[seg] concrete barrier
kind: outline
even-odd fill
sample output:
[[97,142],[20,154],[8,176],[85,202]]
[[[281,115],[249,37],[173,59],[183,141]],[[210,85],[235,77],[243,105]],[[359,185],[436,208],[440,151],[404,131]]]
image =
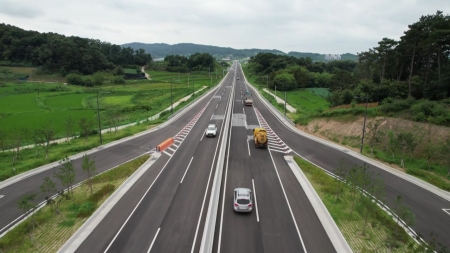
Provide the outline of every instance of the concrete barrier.
[[158,145],[157,144],[156,151],[161,152],[163,151],[174,143],[174,138],[170,137],[172,138],[169,138]]

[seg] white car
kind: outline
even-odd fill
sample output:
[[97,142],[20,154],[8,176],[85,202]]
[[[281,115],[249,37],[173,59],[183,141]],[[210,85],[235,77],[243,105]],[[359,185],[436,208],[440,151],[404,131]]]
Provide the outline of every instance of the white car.
[[209,124],[205,132],[205,134],[208,138],[210,136],[215,137],[217,132],[217,126],[214,124]]

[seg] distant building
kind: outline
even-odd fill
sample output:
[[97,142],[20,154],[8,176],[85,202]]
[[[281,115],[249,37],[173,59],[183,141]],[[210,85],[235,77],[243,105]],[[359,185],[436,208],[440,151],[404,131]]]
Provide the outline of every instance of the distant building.
[[155,62],[165,61],[164,60],[164,58],[156,58],[152,60]]
[[341,60],[341,55],[339,54],[325,54],[325,61]]
[[223,60],[221,61],[230,61],[231,60],[230,57],[226,57],[221,59]]

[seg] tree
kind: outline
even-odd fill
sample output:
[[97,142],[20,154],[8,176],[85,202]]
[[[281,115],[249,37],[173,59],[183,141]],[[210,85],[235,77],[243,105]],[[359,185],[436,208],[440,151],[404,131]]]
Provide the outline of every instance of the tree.
[[354,83],[355,81],[351,73],[347,71],[343,70],[339,70],[337,73],[332,76],[330,84],[330,90],[333,91],[343,91],[354,87]]
[[374,177],[370,174],[367,174],[368,176],[367,186],[366,191],[368,195],[364,200],[363,204],[365,211],[363,215],[364,215],[364,219],[363,234],[365,234],[368,222],[368,219],[370,215],[377,207],[376,203],[380,201],[382,202],[385,194],[384,188],[385,189],[384,181],[382,179],[378,173],[376,177]]
[[394,203],[394,207],[393,211],[395,212],[397,219],[397,226],[401,220],[403,224],[407,226],[413,226],[415,223],[415,216],[408,206],[406,206],[401,195],[398,195]]
[[44,197],[46,201],[46,203],[52,207],[53,200],[50,198],[57,192],[56,188],[56,184],[50,179],[52,178],[48,177],[49,176],[45,177],[43,183],[40,187],[41,191],[44,195]]
[[74,130],[75,120],[70,116],[69,115],[66,119],[65,125],[66,135],[66,141],[68,142],[71,136],[72,137],[74,134]]
[[292,90],[296,88],[296,82],[294,76],[291,74],[284,73],[276,76],[275,77],[273,83],[273,85],[277,87],[277,91],[278,90],[282,91],[287,90],[287,91]]
[[93,122],[91,121],[89,121],[85,118],[81,118],[78,125],[79,125],[80,129],[80,137],[84,137],[85,139],[84,145],[86,145],[88,139],[89,133],[93,124]]
[[50,123],[44,127],[40,129],[36,130],[36,137],[39,141],[39,143],[45,143],[45,160],[47,160],[49,151],[49,146],[51,141],[54,137],[55,132]]
[[392,158],[394,159],[395,157],[395,153],[397,150],[399,146],[398,139],[396,135],[393,131],[388,131],[388,150],[390,150],[392,154]]
[[36,207],[35,203],[33,203],[34,200],[36,196],[36,194],[32,194],[24,196],[23,196],[17,204],[18,204],[18,208],[22,210],[25,214],[30,214],[30,222],[27,224],[32,226],[32,229],[28,229],[28,235],[31,242],[34,243],[34,240],[32,236],[32,232],[35,228],[35,225],[39,227],[39,225],[35,219],[34,215],[33,213]]
[[26,134],[26,130],[22,128],[20,129],[15,128],[11,137],[14,144],[16,150],[15,155],[15,156],[13,159],[12,165],[14,166],[15,162],[18,160],[20,149],[22,145],[23,140]]
[[7,145],[7,142],[8,136],[5,130],[0,129],[0,147],[2,150],[2,152],[4,152]]
[[382,118],[377,118],[379,119],[375,119],[370,122],[367,127],[369,131],[368,130],[367,136],[368,134],[368,142],[371,150],[372,158],[373,156],[373,150],[376,144],[380,143],[381,139],[385,132],[381,131],[381,124],[384,119]]
[[430,164],[431,160],[437,157],[438,157],[440,148],[439,143],[437,143],[429,139],[427,139],[423,145],[422,149],[423,151],[423,155],[424,155],[426,160],[427,160],[428,169],[431,170],[431,168]]
[[444,159],[444,163],[447,167],[447,173],[446,177],[447,179],[450,175],[450,143],[450,139],[447,139],[441,147],[441,155]]
[[336,204],[338,199],[341,194],[343,194],[344,189],[343,185],[346,177],[347,177],[348,170],[346,166],[345,168],[345,163],[344,159],[341,159],[338,167],[333,170],[335,171],[333,171],[336,176],[335,178],[337,183],[337,187],[335,196],[335,200],[334,203]]
[[92,178],[95,174],[96,169],[95,160],[91,160],[90,158],[86,153],[83,157],[82,165],[81,166],[83,170],[87,173],[88,177],[89,186],[92,196]]
[[58,172],[54,171],[54,177],[55,177],[60,180],[63,187],[67,189],[67,198],[71,192],[72,197],[72,201],[74,201],[73,192],[71,188],[74,183],[76,174],[73,164],[73,161],[71,160],[66,156],[60,163],[63,166],[60,166]]
[[104,73],[98,72],[97,72],[92,75],[92,81],[94,85],[99,86],[97,85],[102,85],[103,81],[104,83],[105,78],[103,74]]

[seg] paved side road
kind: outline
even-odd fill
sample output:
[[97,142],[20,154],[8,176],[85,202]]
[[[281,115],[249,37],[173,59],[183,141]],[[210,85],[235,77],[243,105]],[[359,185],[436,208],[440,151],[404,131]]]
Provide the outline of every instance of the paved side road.
[[[284,104],[285,102],[284,100],[275,95],[271,92],[265,88],[263,90],[267,93],[271,95],[276,99],[277,103],[281,103]],[[296,109],[287,103],[286,104],[286,108],[289,112],[294,113],[296,112]]]

